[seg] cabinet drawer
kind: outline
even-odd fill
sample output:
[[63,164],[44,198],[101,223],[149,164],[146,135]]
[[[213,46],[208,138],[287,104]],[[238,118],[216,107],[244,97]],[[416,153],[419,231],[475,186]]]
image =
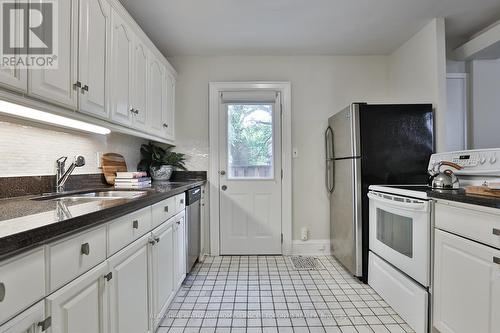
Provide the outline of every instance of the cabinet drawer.
[[472,239],[477,241],[494,247],[500,249],[500,214],[489,213],[477,210],[471,205],[454,206],[447,203],[437,202],[435,210],[435,224],[437,228]]
[[175,197],[175,201],[176,209],[175,213],[177,214],[185,210],[185,193],[183,193],[176,196]]
[[176,212],[176,208],[175,197],[171,197],[167,199],[153,205],[152,208],[152,213],[153,219],[152,223],[153,227],[158,226],[169,219],[174,216]]
[[69,239],[64,240],[49,246],[49,278],[50,292],[54,291],[75,278],[102,262],[106,259],[106,227],[104,226],[94,230],[85,232]]
[[45,312],[44,301],[41,301],[36,304],[15,317],[3,325],[0,326],[0,333],[36,333],[40,332],[38,324],[45,320]]
[[36,302],[45,296],[45,262],[44,249],[40,248],[35,250],[0,263],[0,324]]
[[112,222],[108,226],[108,257],[113,254],[151,230],[152,228],[152,223],[151,206],[150,206],[122,217]]

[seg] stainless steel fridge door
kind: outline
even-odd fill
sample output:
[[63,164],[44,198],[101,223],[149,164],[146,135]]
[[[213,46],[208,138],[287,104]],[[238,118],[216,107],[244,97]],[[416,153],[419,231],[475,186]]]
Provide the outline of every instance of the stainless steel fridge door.
[[329,193],[332,193],[334,189],[334,174],[335,170],[334,168],[333,145],[333,131],[329,125],[325,133],[325,154],[326,158],[325,169],[325,184],[327,189]]
[[360,156],[359,124],[359,105],[355,103],[329,118],[329,125],[333,132],[333,151],[335,159],[352,157],[356,157]]
[[330,229],[331,249],[334,256],[355,276],[362,276],[362,230],[361,201],[361,183],[360,181],[361,159],[357,158],[349,159],[335,160],[335,172],[334,179],[335,187],[330,198]]

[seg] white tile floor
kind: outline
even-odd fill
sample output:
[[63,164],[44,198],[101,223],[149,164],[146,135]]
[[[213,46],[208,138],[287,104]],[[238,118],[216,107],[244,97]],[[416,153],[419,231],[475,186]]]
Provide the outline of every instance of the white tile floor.
[[278,332],[295,333],[309,332],[313,333],[328,332],[342,333],[353,332],[414,332],[373,289],[354,278],[332,257],[319,257],[325,269],[313,271],[298,271],[293,268],[288,257],[274,256],[233,256],[231,257],[209,257],[201,264],[196,265],[186,279],[184,285],[177,294],[158,332],[163,333],[191,332],[264,333]]

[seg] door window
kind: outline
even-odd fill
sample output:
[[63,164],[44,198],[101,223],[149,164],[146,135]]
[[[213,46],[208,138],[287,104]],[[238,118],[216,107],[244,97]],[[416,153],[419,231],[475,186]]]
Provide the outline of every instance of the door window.
[[227,109],[228,115],[227,119],[228,123],[228,179],[274,179],[274,158],[273,143],[274,139],[273,126],[273,104],[228,104]]
[[412,218],[398,215],[379,208],[378,207],[377,212],[376,226],[377,232],[376,236],[378,240],[399,253],[411,258],[413,258],[413,222]]

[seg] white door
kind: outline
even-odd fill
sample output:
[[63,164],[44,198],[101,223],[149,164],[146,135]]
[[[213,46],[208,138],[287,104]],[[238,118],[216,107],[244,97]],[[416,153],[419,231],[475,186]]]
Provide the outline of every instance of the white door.
[[110,331],[114,333],[143,333],[150,332],[149,328],[148,275],[148,245],[149,235],[146,235],[132,244],[108,259],[112,278],[109,282],[110,308]]
[[148,107],[150,116],[149,121],[149,127],[153,134],[164,138],[166,123],[164,126],[162,115],[166,103],[166,99],[164,73],[164,69],[161,63],[152,55],[150,55],[149,67],[148,70],[149,74],[148,101]]
[[110,6],[108,2],[104,0],[79,0],[78,16],[79,20],[79,39],[78,80],[81,87],[79,90],[79,110],[102,118],[108,118],[108,110],[106,106],[106,99],[108,91],[106,83],[108,79],[106,61],[108,47],[110,19]]
[[151,247],[152,296],[153,310],[153,321],[154,329],[160,323],[165,312],[169,301],[173,295],[174,287],[174,247],[174,240],[173,223],[167,222],[152,232],[155,243]]
[[435,237],[434,297],[434,326],[442,333],[465,333],[476,332],[489,333],[500,332],[500,250],[495,249],[440,230],[436,230]]
[[42,327],[38,324],[43,325],[44,323],[48,326],[49,321],[45,321],[45,309],[44,302],[42,301],[34,305],[0,327],[0,333],[37,333],[42,332]]
[[107,332],[108,317],[107,306],[107,283],[104,277],[107,273],[107,263],[102,263],[96,267],[46,298],[46,311],[48,316],[51,316],[52,320],[51,326],[47,332],[52,333],[86,333],[91,332],[96,333]]
[[[56,69],[30,69],[29,78],[28,94],[41,99],[73,109],[77,109],[77,98],[80,91],[75,85],[76,81],[77,58],[76,51],[78,37],[77,33],[76,24],[73,19],[72,11],[73,1],[63,0],[57,0],[57,12],[58,36],[57,59],[58,65]],[[42,3],[45,1],[39,0],[32,0],[31,3]]]
[[183,282],[186,274],[186,257],[185,234],[185,217],[184,213],[176,215],[175,219],[175,223],[173,227],[174,233],[174,290]]
[[[0,67],[0,86],[22,92],[27,92],[27,68],[20,68],[18,66],[13,68],[6,68]],[[22,11],[15,11],[14,18],[14,36],[12,36],[16,41],[21,46],[24,38],[22,32],[25,28],[20,25],[24,23],[21,17]],[[3,23],[0,26],[0,36],[4,36],[3,27]],[[15,0],[14,3],[19,4],[20,0]]]
[[280,127],[281,120],[280,95],[273,91],[267,92],[224,92],[221,97],[219,116],[220,122],[219,131],[220,217],[220,253],[224,255],[281,254],[281,138]]
[[133,83],[134,87],[132,93],[133,93],[132,106],[134,110],[133,123],[134,128],[141,130],[146,130],[146,124],[148,112],[147,107],[147,99],[148,95],[147,86],[148,58],[148,51],[144,45],[136,38],[134,49]]
[[110,63],[111,69],[111,82],[110,86],[111,98],[111,119],[120,124],[127,126],[131,126],[133,112],[131,104],[132,89],[132,67],[133,45],[133,37],[132,32],[120,16],[112,9],[111,22],[111,59]]

